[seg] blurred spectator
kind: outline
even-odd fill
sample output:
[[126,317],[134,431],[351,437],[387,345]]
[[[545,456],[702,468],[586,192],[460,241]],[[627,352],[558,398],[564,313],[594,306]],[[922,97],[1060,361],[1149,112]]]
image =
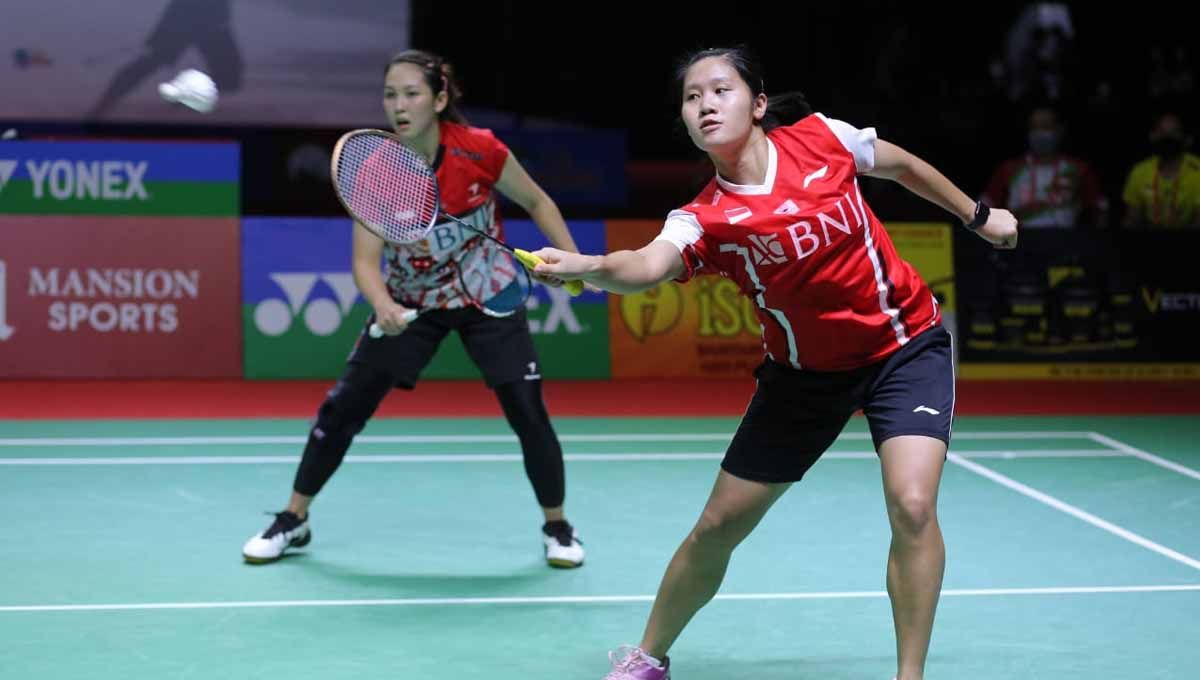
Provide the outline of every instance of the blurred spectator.
[[1183,103],[1191,100],[1195,93],[1195,78],[1186,46],[1180,45],[1169,47],[1154,46],[1151,51],[1150,71],[1146,79],[1147,95],[1157,102]]
[[1192,140],[1187,133],[1180,116],[1173,113],[1166,113],[1156,120],[1149,137],[1152,156],[1136,164],[1128,174],[1123,193],[1125,208],[1124,225],[1130,227],[1172,228],[1200,228],[1200,157],[1187,152]]
[[1015,214],[1023,228],[1047,227],[1068,228],[1079,226],[1104,227],[1107,220],[1107,204],[1094,171],[1087,162],[1059,153],[1064,130],[1054,109],[1040,106],[1032,111],[1029,121],[1028,151],[1023,155],[1005,161],[994,172],[983,199],[989,205],[1006,208]]
[[1010,28],[1005,40],[1003,60],[993,65],[993,74],[1001,80],[1001,84],[1010,100],[1017,103],[1036,101],[1060,102],[1066,97],[1066,90],[1071,84],[1069,71],[1073,62],[1075,31],[1069,8],[1064,3],[1040,2],[1028,5]]

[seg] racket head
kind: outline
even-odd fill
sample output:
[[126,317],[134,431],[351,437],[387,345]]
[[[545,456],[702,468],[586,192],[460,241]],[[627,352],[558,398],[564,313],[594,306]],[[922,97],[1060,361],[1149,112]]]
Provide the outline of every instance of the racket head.
[[434,171],[422,156],[405,145],[397,135],[377,129],[358,129],[345,133],[335,145],[331,160],[331,178],[337,197],[349,214],[366,228],[388,242],[400,244],[412,243],[423,239],[436,223],[440,212],[438,185]]
[[456,264],[462,290],[472,304],[489,316],[500,317],[510,316],[524,308],[532,292],[533,282],[529,272],[509,249],[492,243],[480,236],[465,246]]

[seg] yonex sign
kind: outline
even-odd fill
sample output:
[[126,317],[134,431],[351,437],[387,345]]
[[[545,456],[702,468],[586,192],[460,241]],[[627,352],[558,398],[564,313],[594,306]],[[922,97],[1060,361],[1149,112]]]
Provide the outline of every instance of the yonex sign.
[[0,151],[0,214],[57,214],[235,216],[239,211],[240,150],[236,143],[204,143],[170,144],[143,142],[23,142],[5,142]]

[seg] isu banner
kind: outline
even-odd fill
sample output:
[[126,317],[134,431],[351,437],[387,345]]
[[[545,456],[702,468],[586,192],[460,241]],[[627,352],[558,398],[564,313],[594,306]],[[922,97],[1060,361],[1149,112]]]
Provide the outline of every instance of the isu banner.
[[[743,295],[733,281],[716,275],[702,275],[682,285],[670,281],[644,293],[609,297],[609,322],[613,377],[746,377],[763,359],[761,332],[752,301]],[[953,326],[955,305],[952,236],[948,224],[908,223],[887,225],[899,254],[910,262],[930,285],[942,306],[947,325]],[[662,221],[608,221],[608,250],[636,249],[655,237],[662,228]]]
[[[351,273],[351,221],[346,218],[246,218],[243,222],[242,318],[245,338],[244,367],[246,378],[332,378],[340,374],[371,310],[358,291]],[[575,299],[562,290],[538,285],[528,304],[530,329],[542,364],[541,371],[547,378],[604,378],[609,376],[607,314],[604,294],[587,292]],[[480,375],[456,334],[449,334],[422,377],[433,379],[475,379]],[[511,242],[533,250],[545,240],[529,220],[505,220],[505,234]],[[586,252],[597,252],[602,248],[603,226],[600,222],[575,221],[570,224],[575,239]]]
[[75,216],[0,216],[0,377],[237,377],[240,373],[240,327],[237,316],[238,226],[236,218],[146,218]]
[[[746,377],[762,359],[761,330],[754,313],[752,301],[742,295],[733,281],[714,275],[703,275],[683,285],[669,282],[642,293],[609,297],[609,321],[613,378],[650,377]],[[607,223],[607,251],[639,248],[655,237],[662,228],[662,220],[612,220]]]

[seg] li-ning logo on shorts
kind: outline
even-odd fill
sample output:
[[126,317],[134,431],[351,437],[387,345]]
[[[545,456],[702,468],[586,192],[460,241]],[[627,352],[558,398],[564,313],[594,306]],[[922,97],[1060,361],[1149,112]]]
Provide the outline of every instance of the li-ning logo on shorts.
[[924,405],[922,405],[913,409],[913,413],[924,412],[933,415],[940,415],[940,411],[931,408]]
[[778,240],[778,234],[759,235],[750,233],[749,238],[756,265],[775,264],[781,264],[787,261],[783,246]]
[[528,362],[527,367],[528,371],[524,378],[527,381],[540,380],[542,377],[538,370],[536,362]]

